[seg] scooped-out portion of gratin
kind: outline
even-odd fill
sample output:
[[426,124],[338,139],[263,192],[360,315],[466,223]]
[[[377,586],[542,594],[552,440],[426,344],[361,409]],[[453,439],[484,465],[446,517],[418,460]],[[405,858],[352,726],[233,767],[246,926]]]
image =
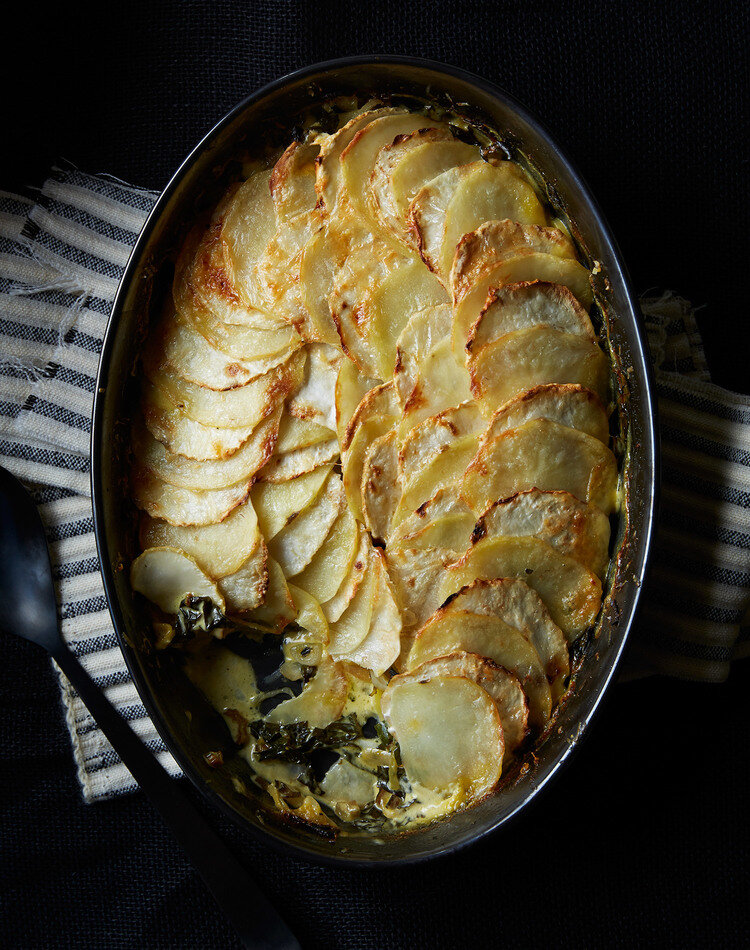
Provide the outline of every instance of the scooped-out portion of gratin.
[[571,645],[596,623],[610,559],[610,518],[618,509],[618,462],[610,447],[611,363],[590,320],[592,282],[567,229],[547,205],[524,167],[458,119],[373,101],[353,111],[338,110],[326,131],[313,122],[280,155],[245,166],[245,179],[230,188],[210,219],[192,229],[179,256],[170,300],[142,351],[140,407],[132,429],[132,496],[140,512],[140,554],[130,565],[132,587],[150,602],[155,648],[169,651],[229,727],[232,751],[199,750],[218,769],[244,758],[248,780],[267,793],[269,805],[326,833],[399,829],[447,815],[487,796],[543,734],[569,682]]

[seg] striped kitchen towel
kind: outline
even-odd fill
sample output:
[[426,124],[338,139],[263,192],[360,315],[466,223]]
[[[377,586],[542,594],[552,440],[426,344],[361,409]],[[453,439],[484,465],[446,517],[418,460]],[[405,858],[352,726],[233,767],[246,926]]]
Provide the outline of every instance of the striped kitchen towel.
[[[94,542],[88,468],[90,420],[98,357],[111,304],[130,251],[157,195],[105,176],[88,176],[70,167],[56,167],[39,193],[27,198],[0,192],[0,463],[23,479],[33,490],[48,531],[65,638],[109,698],[174,774],[178,771],[145,712],[127,672],[107,613]],[[729,393],[711,383],[698,330],[689,304],[667,294],[641,301],[655,363],[662,429],[663,479],[661,519],[643,611],[632,640],[624,675],[663,673],[696,680],[721,681],[727,676],[732,659],[750,654],[750,643],[741,621],[750,599],[750,397]],[[60,676],[62,695],[84,797],[91,802],[134,790],[134,782],[66,680]]]

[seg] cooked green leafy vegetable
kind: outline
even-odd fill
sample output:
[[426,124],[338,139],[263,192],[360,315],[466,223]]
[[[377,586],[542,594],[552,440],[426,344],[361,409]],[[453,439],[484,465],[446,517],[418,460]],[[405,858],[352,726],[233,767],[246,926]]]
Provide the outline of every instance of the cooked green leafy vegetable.
[[257,741],[254,752],[258,760],[277,759],[300,764],[306,763],[313,751],[326,749],[333,751],[352,744],[355,740],[362,737],[362,727],[354,715],[337,721],[324,728],[311,728],[305,721],[286,724],[270,722],[260,719],[249,724],[250,731]]

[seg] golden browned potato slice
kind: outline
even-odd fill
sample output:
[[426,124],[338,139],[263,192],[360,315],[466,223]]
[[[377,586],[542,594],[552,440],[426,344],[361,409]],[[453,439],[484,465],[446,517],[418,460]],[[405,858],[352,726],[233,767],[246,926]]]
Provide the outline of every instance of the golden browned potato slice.
[[377,359],[377,375],[381,378],[390,380],[394,372],[398,339],[411,316],[415,313],[429,307],[448,304],[448,297],[443,287],[419,260],[404,260],[390,272],[372,292],[367,323],[364,330],[371,348]]
[[475,529],[475,537],[511,537],[534,536],[546,541],[563,554],[573,557],[598,576],[603,578],[609,559],[610,522],[608,517],[597,506],[582,501],[565,491],[542,491],[535,488],[521,492],[495,503],[480,517]]
[[280,483],[268,482],[259,482],[253,485],[250,496],[256,512],[260,529],[266,540],[270,540],[299,514],[313,504],[317,498],[332,469],[332,464],[325,464],[299,476]]
[[330,440],[333,432],[328,428],[310,420],[298,418],[290,413],[283,413],[276,445],[276,452],[280,454],[304,448]]
[[225,488],[253,477],[273,453],[281,412],[280,406],[267,418],[260,422],[251,435],[234,454],[224,459],[199,461],[173,453],[152,435],[141,422],[134,426],[132,445],[135,458],[139,466],[151,470],[163,480],[177,487],[206,490]]
[[482,443],[464,478],[463,495],[473,510],[483,511],[495,501],[532,487],[548,491],[567,490],[581,500],[597,505],[606,514],[611,514],[617,506],[617,464],[614,455],[604,444],[582,432],[545,419],[535,419]]
[[398,239],[407,244],[413,243],[407,228],[407,216],[410,203],[425,184],[451,167],[468,163],[480,157],[478,148],[454,139],[447,131],[435,129],[424,129],[398,138],[392,143],[383,147],[378,154],[370,181],[371,210],[376,219]]
[[479,436],[485,427],[484,420],[475,402],[465,402],[458,406],[449,408],[424,420],[410,431],[404,440],[399,453],[400,470],[403,478],[408,480],[421,472],[439,455],[455,444],[456,440],[469,436]]
[[569,670],[568,644],[563,633],[554,622],[538,593],[523,580],[515,577],[486,580],[477,580],[450,597],[445,606],[446,610],[466,611],[487,616],[495,616],[524,635],[534,647],[538,654],[551,688],[552,699],[556,700],[564,690]]
[[337,439],[329,438],[328,440],[284,453],[279,453],[273,456],[259,474],[259,480],[277,483],[285,483],[332,461],[339,455],[339,447]]
[[235,573],[226,576],[219,579],[218,583],[230,611],[245,614],[261,606],[266,598],[269,584],[268,551],[264,541],[261,538],[259,543],[252,553]]
[[153,547],[145,550],[132,562],[130,573],[131,586],[134,590],[144,595],[166,613],[176,614],[181,603],[188,594],[197,597],[210,597],[221,610],[224,606],[224,600],[215,584],[198,566],[194,559],[176,548],[170,547]]
[[389,727],[398,742],[404,767],[411,784],[447,793],[457,793],[460,801],[470,802],[486,795],[500,780],[504,751],[503,729],[496,705],[487,692],[474,681],[462,676],[438,676],[425,680],[413,674],[404,674],[392,678],[382,697],[383,712]]
[[397,432],[393,430],[377,438],[367,450],[364,461],[361,487],[363,516],[365,524],[374,538],[384,540],[388,537],[392,517],[401,495],[401,488],[399,472]]
[[548,326],[567,333],[584,335],[594,340],[596,336],[588,315],[567,287],[544,281],[519,282],[491,289],[483,309],[471,330],[467,344],[467,352],[472,352],[508,333],[540,325]]
[[[293,638],[297,644],[310,646],[314,645],[318,647],[329,644],[329,629],[327,620],[317,599],[306,591],[289,583],[289,588],[297,612],[296,623],[303,629],[298,638]],[[318,649],[316,657],[311,649],[305,657],[301,657],[299,661],[305,665],[317,665],[322,654],[322,650]]]
[[344,430],[341,440],[341,447],[343,451],[349,448],[358,428],[369,419],[377,417],[385,417],[393,423],[397,420],[399,411],[398,403],[393,384],[389,381],[367,390],[363,395],[351,416]]
[[343,445],[346,439],[347,429],[355,411],[367,393],[378,385],[377,381],[361,374],[355,363],[351,360],[345,359],[340,366],[335,389],[335,401],[336,429],[340,443]]
[[473,395],[483,404],[485,411],[492,412],[520,392],[547,383],[576,383],[594,392],[602,399],[606,398],[609,375],[609,362],[598,344],[586,337],[567,333],[546,326],[541,325],[512,332],[470,353],[467,363]]
[[267,557],[267,584],[263,604],[248,612],[248,620],[269,627],[276,632],[281,632],[297,615],[297,611],[282,570],[274,559]]
[[562,555],[548,544],[536,538],[524,537],[520,538],[488,538],[474,543],[461,559],[450,565],[444,573],[437,593],[438,603],[443,603],[449,596],[478,579],[493,579],[503,577],[517,577],[522,579],[540,595],[552,618],[571,642],[592,625],[598,613],[602,595],[602,585],[597,577],[572,558]]
[[269,544],[270,553],[279,564],[287,578],[297,575],[307,566],[325,541],[344,503],[344,492],[340,477],[333,471],[319,495],[311,505],[307,507],[276,534]]
[[301,387],[288,402],[287,407],[289,413],[303,420],[313,421],[334,431],[336,427],[335,410],[335,390],[338,373],[344,358],[339,348],[326,344],[314,343],[308,345],[304,379]]
[[342,471],[344,484],[350,508],[357,519],[364,523],[364,514],[362,508],[362,485],[365,460],[368,450],[373,443],[392,428],[393,422],[392,417],[384,415],[373,415],[365,418],[356,428],[348,447],[342,454]]
[[326,610],[326,605],[322,605],[329,619],[329,651],[333,657],[347,656],[361,644],[367,636],[373,614],[378,586],[377,570],[373,570],[375,562],[372,555],[368,551],[367,564],[360,583],[340,616],[334,620]]
[[475,163],[451,167],[426,183],[415,195],[410,203],[407,215],[408,229],[411,241],[417,249],[426,266],[443,279],[439,266],[440,255],[445,229],[445,217],[448,206],[461,181],[471,174]]
[[309,326],[314,329],[315,338],[331,345],[340,346],[340,338],[327,301],[336,275],[344,263],[348,254],[352,236],[338,221],[324,218],[323,222],[302,250],[299,268],[299,287],[300,299],[309,317]]
[[449,281],[456,248],[463,235],[473,231],[487,221],[509,219],[523,224],[544,226],[547,222],[547,215],[530,182],[518,166],[510,162],[495,164],[481,161],[472,163],[471,172],[460,180],[445,212],[443,228],[443,235],[438,257],[434,263],[445,282]]
[[414,670],[414,676],[420,679],[430,679],[436,676],[462,676],[473,681],[486,690],[496,704],[501,719],[505,741],[505,755],[506,759],[522,743],[528,731],[528,703],[518,678],[507,670],[486,657],[464,652],[459,652],[429,661]]
[[274,165],[269,182],[269,186],[275,210],[277,226],[279,227],[299,214],[313,210],[317,200],[315,189],[315,163],[320,151],[319,143],[312,141],[305,142],[293,142],[284,152]]
[[392,666],[398,657],[400,650],[400,635],[402,624],[400,613],[396,604],[382,556],[379,552],[374,551],[371,572],[375,575],[373,609],[368,630],[364,638],[357,646],[352,648],[341,657],[381,675]]
[[416,384],[420,365],[440,341],[450,336],[453,316],[451,306],[441,305],[416,312],[410,317],[397,342],[395,365],[393,378],[402,408],[406,404]]
[[[234,359],[250,361],[268,360],[270,366],[277,357],[285,354],[288,358],[301,345],[302,339],[293,326],[286,324],[274,325],[268,322],[265,314],[259,314],[258,321],[259,325],[232,324],[221,321],[203,308],[193,310],[190,319],[196,330],[206,338],[211,345]],[[185,315],[182,310],[180,314],[182,319]]]
[[404,406],[402,418],[399,427],[400,436],[402,440],[410,430],[424,420],[448,408],[454,407],[471,399],[470,380],[465,365],[457,359],[452,347],[450,338],[444,338],[427,354],[419,367],[415,384]]
[[496,410],[491,419],[485,437],[485,442],[511,429],[519,427],[533,419],[544,418],[568,427],[580,430],[606,444],[609,440],[609,422],[606,410],[596,394],[577,384],[564,384],[552,383],[535,387],[518,394]]
[[140,529],[140,543],[143,548],[156,547],[178,548],[192,557],[203,571],[214,579],[235,573],[257,548],[261,540],[257,517],[249,498],[219,523],[202,526],[176,526],[144,515]]
[[[402,521],[391,533],[390,540],[394,542],[412,537],[438,520],[448,517],[456,517],[463,518],[469,526],[469,535],[473,528],[476,518],[475,514],[465,501],[452,487],[440,489],[429,499],[419,506],[417,510]],[[458,549],[461,554],[465,550],[469,539]]]
[[313,728],[323,728],[340,717],[345,703],[348,691],[348,681],[340,665],[328,657],[321,662],[312,678],[305,686],[298,696],[281,703],[265,716],[267,721],[287,724],[295,722],[305,722]]
[[344,507],[340,511],[326,538],[305,569],[295,577],[295,584],[311,595],[321,604],[328,602],[334,597],[352,568],[360,540],[357,523],[348,508]]
[[135,468],[132,473],[131,482],[135,504],[152,517],[164,520],[174,525],[205,525],[219,522],[248,498],[252,479],[248,479],[221,489],[203,491],[176,487],[164,481],[147,468]]
[[550,717],[552,703],[550,687],[537,651],[524,634],[497,617],[459,610],[449,606],[436,612],[417,633],[408,657],[408,669],[413,670],[434,659],[459,652],[466,652],[484,656],[513,673],[518,679],[528,699],[530,724],[541,729]]
[[276,230],[276,215],[270,187],[271,171],[263,169],[253,173],[238,189],[229,203],[221,233],[226,246],[227,260],[234,279],[234,287],[249,305],[261,310],[267,310],[269,301],[258,273],[258,265],[269,242],[273,237]]

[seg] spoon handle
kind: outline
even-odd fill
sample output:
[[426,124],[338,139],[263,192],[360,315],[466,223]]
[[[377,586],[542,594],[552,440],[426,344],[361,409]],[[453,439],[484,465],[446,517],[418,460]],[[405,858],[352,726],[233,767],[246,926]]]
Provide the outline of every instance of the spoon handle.
[[150,798],[199,873],[218,904],[236,929],[244,945],[253,950],[300,950],[300,944],[260,889],[181,789],[116,711],[70,651],[63,647],[53,653],[55,659],[141,788]]

